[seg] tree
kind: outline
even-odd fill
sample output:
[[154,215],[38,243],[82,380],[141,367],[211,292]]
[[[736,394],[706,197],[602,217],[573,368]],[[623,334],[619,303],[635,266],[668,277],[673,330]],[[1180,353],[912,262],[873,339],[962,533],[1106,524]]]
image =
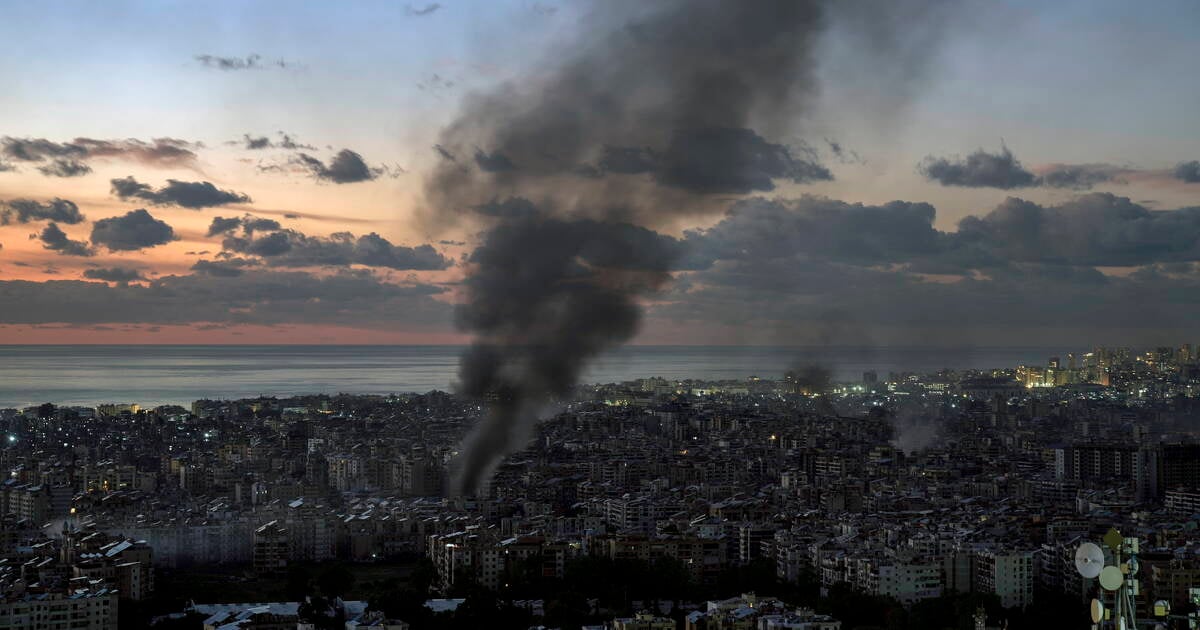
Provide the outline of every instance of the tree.
[[311,593],[311,573],[307,568],[301,565],[290,565],[288,570],[285,588],[285,593],[289,599],[301,601]]
[[319,575],[317,579],[317,586],[323,595],[330,598],[340,597],[346,594],[353,586],[356,580],[355,575],[343,565],[339,563],[325,568]]

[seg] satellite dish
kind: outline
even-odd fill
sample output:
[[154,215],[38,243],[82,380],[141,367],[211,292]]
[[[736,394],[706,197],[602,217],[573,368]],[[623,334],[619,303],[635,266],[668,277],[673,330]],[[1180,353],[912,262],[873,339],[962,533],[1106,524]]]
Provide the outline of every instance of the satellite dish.
[[1104,554],[1101,548],[1094,543],[1086,542],[1079,546],[1075,555],[1075,566],[1082,577],[1089,579],[1093,579],[1100,575],[1104,564]]
[[1090,610],[1093,623],[1099,623],[1103,620],[1105,609],[1103,603],[1098,599],[1092,599]]
[[1114,566],[1107,566],[1102,569],[1099,574],[1099,578],[1100,584],[1105,590],[1112,591],[1118,590],[1124,581],[1124,575],[1118,567]]

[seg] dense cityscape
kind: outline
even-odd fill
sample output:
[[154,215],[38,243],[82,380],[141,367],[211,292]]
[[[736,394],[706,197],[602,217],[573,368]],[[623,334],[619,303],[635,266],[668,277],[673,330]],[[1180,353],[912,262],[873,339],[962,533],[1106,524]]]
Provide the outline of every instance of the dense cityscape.
[[581,387],[546,411],[523,450],[506,457],[475,496],[450,496],[458,449],[485,407],[446,392],[210,400],[144,409],[131,400],[83,407],[42,406],[1,410],[0,491],[0,628],[609,628],[621,630],[1088,627],[1088,602],[1101,588],[1075,569],[1076,549],[1113,531],[1140,542],[1134,602],[1140,617],[1187,616],[1200,596],[1200,444],[1193,426],[1200,409],[1200,353],[1187,345],[1139,351],[1115,347],[1048,359],[1045,365],[929,374],[863,374],[859,382],[833,382],[821,366],[800,364],[788,373],[717,382],[643,380]]

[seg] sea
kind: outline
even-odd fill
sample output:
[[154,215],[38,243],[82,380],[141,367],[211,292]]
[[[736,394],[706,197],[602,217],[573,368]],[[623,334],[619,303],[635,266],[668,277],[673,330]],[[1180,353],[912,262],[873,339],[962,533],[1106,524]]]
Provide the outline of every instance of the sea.
[[[461,346],[207,345],[0,345],[0,408],[18,408],[49,402],[59,405],[89,406],[106,403],[136,403],[145,407],[169,404],[187,405],[202,398],[235,398],[327,393],[381,394],[454,390]],[[826,367],[839,382],[860,381],[864,372],[875,371],[882,378],[891,372],[931,372],[943,369],[985,369],[1045,364],[1049,356],[1066,356],[1066,349],[1006,347],[941,348],[917,347],[848,347],[623,346],[592,360],[581,381],[585,383],[613,383],[655,376],[670,379],[745,379],[752,376],[770,379],[779,378],[789,367],[816,364]]]

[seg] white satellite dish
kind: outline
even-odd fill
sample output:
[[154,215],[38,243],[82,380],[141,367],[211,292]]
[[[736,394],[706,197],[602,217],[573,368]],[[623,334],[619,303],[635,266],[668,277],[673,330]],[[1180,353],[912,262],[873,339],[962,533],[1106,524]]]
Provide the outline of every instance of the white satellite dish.
[[1092,599],[1090,610],[1093,623],[1100,623],[1104,617],[1105,608],[1102,602],[1098,599]]
[[1080,575],[1088,579],[1093,579],[1100,575],[1104,565],[1104,554],[1102,549],[1094,543],[1086,542],[1079,546],[1075,555],[1075,565]]
[[1099,581],[1101,586],[1106,590],[1111,591],[1115,591],[1119,589],[1124,581],[1124,576],[1119,567],[1113,566],[1107,566],[1102,569],[1099,574]]

